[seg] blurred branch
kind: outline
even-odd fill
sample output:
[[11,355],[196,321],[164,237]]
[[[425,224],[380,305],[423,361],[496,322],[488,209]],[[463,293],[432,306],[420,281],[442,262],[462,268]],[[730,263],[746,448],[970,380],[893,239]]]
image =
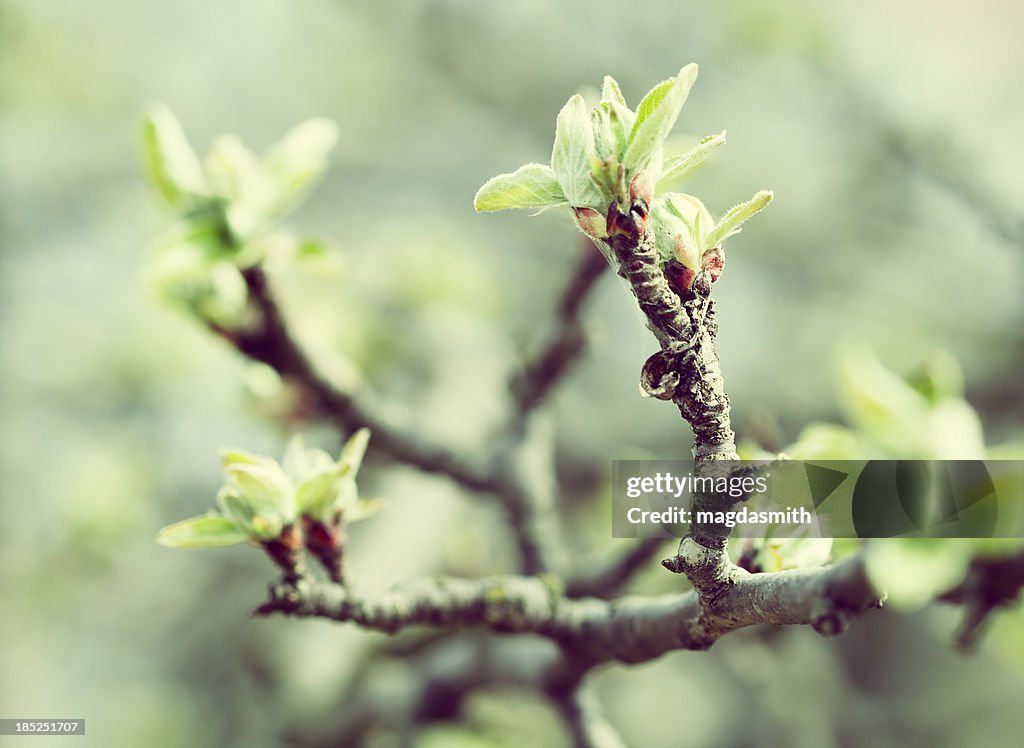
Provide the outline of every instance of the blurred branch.
[[957,636],[958,647],[969,650],[976,642],[987,620],[993,612],[1016,602],[1024,585],[1024,552],[1005,557],[978,557],[973,559],[963,581],[958,585],[941,596],[939,600],[963,605],[965,610],[962,624]]
[[374,434],[374,446],[396,459],[428,472],[447,475],[456,482],[470,489],[485,491],[493,488],[492,479],[482,467],[419,436],[412,425],[399,420],[397,416],[354,394],[342,391],[321,376],[290,334],[261,267],[254,265],[243,272],[250,296],[259,316],[256,326],[238,331],[230,330],[211,325],[212,329],[235,346],[244,356],[271,366],[285,379],[297,384],[311,395],[315,410],[347,431],[367,426]]
[[514,401],[514,412],[521,415],[529,412],[538,406],[565,375],[578,358],[585,345],[584,331],[580,318],[581,307],[609,265],[604,257],[587,241],[576,269],[562,293],[556,312],[557,326],[551,338],[532,360],[526,362],[521,371],[517,372],[510,383]]
[[521,568],[526,573],[538,573],[558,566],[554,558],[561,545],[550,526],[554,520],[545,516],[544,505],[552,506],[553,489],[545,485],[553,481],[553,469],[547,477],[523,464],[523,457],[534,441],[525,422],[518,420],[505,439],[511,444],[499,451],[494,465],[472,460],[420,436],[416,429],[383,403],[339,389],[320,374],[292,336],[275,300],[266,275],[260,266],[245,269],[243,275],[258,316],[256,324],[240,331],[230,330],[211,324],[211,328],[247,357],[271,366],[284,378],[299,386],[310,396],[313,412],[336,423],[344,432],[367,426],[372,431],[375,447],[397,460],[431,473],[444,474],[467,489],[494,494],[502,500],[509,514],[521,556]]
[[580,314],[583,305],[605,270],[608,262],[588,243],[558,302],[556,327],[548,343],[511,378],[510,387],[513,399],[511,417],[496,446],[493,473],[500,481],[500,494],[505,504],[519,546],[523,572],[528,574],[561,570],[565,565],[565,545],[556,508],[557,489],[553,438],[537,411],[546,397],[564,377],[582,353],[585,340]]
[[578,748],[626,748],[626,744],[616,730],[607,719],[602,706],[590,686],[582,685],[561,694],[552,694],[554,703],[561,713],[570,732],[574,745]]
[[653,558],[657,557],[665,545],[666,538],[650,537],[633,541],[627,551],[612,559],[596,561],[593,565],[586,566],[575,576],[567,582],[567,596],[572,597],[596,597],[609,600],[623,591],[636,574],[646,567]]
[[400,690],[383,686],[370,673],[380,665],[379,651],[363,662],[339,701],[345,707],[331,713],[329,723],[310,732],[309,720],[298,721],[286,734],[286,738],[300,745],[362,745],[371,731],[382,728],[393,731],[402,745],[412,743],[416,730],[433,723],[458,719],[465,698],[481,689],[512,686],[527,689],[543,689],[546,675],[558,661],[560,654],[556,648],[543,642],[520,639],[460,636],[433,640],[429,646],[410,653],[392,654],[391,666],[408,675],[407,687]]
[[253,612],[256,616],[279,614],[356,623],[360,627],[393,634],[408,627],[420,625],[445,628],[484,627],[499,633],[530,633],[545,636],[560,645],[578,674],[607,661],[639,663],[678,649],[704,650],[729,631],[758,624],[810,625],[824,635],[843,632],[849,620],[880,604],[867,579],[859,555],[833,566],[752,575],[741,572],[711,600],[694,592],[660,597],[625,597],[612,602],[590,598],[574,600],[564,597],[548,580],[538,577],[500,577],[481,579],[436,578],[411,580],[377,597],[367,597],[341,586],[308,578],[271,586],[268,599]]
[[961,203],[1006,242],[1015,245],[1024,245],[1024,213],[1012,206],[995,190],[978,180],[977,170],[971,168],[972,158],[964,153],[948,138],[909,129],[880,106],[877,96],[867,91],[862,84],[849,75],[849,66],[833,64],[823,68],[829,72],[828,83],[832,90],[841,93],[838,98],[851,117],[875,130],[879,142],[889,155],[899,160],[908,171],[914,171],[946,192]]

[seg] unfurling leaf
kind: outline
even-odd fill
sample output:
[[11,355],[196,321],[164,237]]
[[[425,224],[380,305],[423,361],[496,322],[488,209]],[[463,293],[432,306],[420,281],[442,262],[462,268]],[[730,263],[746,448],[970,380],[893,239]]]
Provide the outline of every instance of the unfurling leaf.
[[586,207],[601,208],[602,198],[591,178],[591,158],[596,155],[590,114],[582,97],[577,94],[570,98],[557,116],[555,137],[551,159],[551,167],[565,197],[571,207]]
[[623,107],[628,108],[626,101],[616,80],[611,76],[604,76],[601,95],[602,101],[607,101],[611,103],[615,103]]
[[154,184],[167,202],[176,207],[189,207],[197,196],[204,195],[207,191],[206,181],[199,160],[188,141],[181,124],[165,105],[155,104],[148,109],[143,128],[143,147],[149,173]]
[[367,448],[370,435],[369,429],[361,428],[346,441],[339,458],[339,464],[346,469],[345,476],[352,479],[356,478]]
[[275,145],[269,150],[263,160],[263,166],[275,193],[269,209],[276,216],[295,208],[302,202],[330,164],[328,157],[338,140],[337,125],[325,118],[315,118],[295,126]]
[[721,146],[726,143],[726,130],[722,132],[705,138],[696,146],[682,154],[669,159],[665,163],[657,185],[659,189],[666,187],[686,176],[701,165]]
[[675,260],[690,269],[696,271],[700,269],[700,254],[703,241],[701,231],[713,223],[709,212],[698,198],[681,193],[667,193],[656,200],[651,215],[652,226],[655,233],[655,245],[663,261]]
[[172,548],[211,548],[232,546],[246,542],[249,536],[245,531],[228,518],[213,514],[209,514],[184,520],[164,528],[157,534],[157,542],[161,545]]
[[294,514],[294,489],[289,478],[281,467],[274,461],[268,459],[258,464],[233,463],[225,466],[224,473],[226,484],[246,500],[251,502],[256,506],[266,506],[276,508],[289,515]]
[[542,164],[532,163],[521,167],[514,172],[496,176],[486,182],[477,193],[474,200],[474,207],[479,212],[490,212],[518,208],[544,208],[565,205],[567,201],[551,167]]
[[955,539],[927,539],[899,538],[874,540],[866,548],[865,566],[868,577],[875,589],[888,595],[887,603],[895,608],[905,610],[919,607],[962,581],[971,558],[971,541]]
[[708,249],[718,246],[727,238],[739,232],[741,224],[761,211],[771,202],[774,196],[772,192],[767,190],[757,192],[750,200],[735,206],[725,213],[713,230],[708,233],[704,240],[703,247]]
[[630,132],[628,145],[622,162],[628,171],[634,172],[644,167],[655,153],[661,148],[665,139],[672,129],[697,77],[698,67],[694,62],[681,69],[676,77],[662,82],[649,91],[638,107],[635,121]]

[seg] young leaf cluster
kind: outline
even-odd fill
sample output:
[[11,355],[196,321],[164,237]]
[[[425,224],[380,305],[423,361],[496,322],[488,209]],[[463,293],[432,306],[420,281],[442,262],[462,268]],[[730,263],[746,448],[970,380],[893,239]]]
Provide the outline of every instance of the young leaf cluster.
[[300,518],[331,528],[335,528],[367,517],[379,508],[378,502],[360,498],[356,480],[369,438],[369,432],[362,428],[347,441],[336,460],[320,449],[306,447],[301,435],[296,435],[289,445],[281,462],[239,449],[227,449],[222,452],[224,483],[217,496],[218,511],[178,522],[162,529],[156,538],[160,544],[171,548],[205,548],[230,546],[246,542],[263,543],[276,540]]
[[604,80],[600,102],[590,111],[581,95],[572,96],[557,116],[555,137],[549,164],[531,163],[488,180],[478,191],[473,205],[481,213],[517,208],[542,210],[569,206],[580,229],[597,241],[607,238],[605,218],[611,205],[627,207],[638,194],[648,202],[651,225],[663,262],[676,261],[695,271],[700,269],[703,255],[740,231],[740,225],[767,206],[773,193],[762,190],[749,200],[735,206],[715,221],[701,201],[692,195],[662,191],[699,167],[725,142],[725,132],[707,136],[694,148],[671,158],[665,158],[665,143],[696,80],[699,67],[691,63],[647,92],[635,110],[630,109],[616,81],[608,75]]
[[328,166],[328,156],[338,139],[335,124],[319,117],[295,126],[261,157],[249,150],[236,135],[224,135],[216,139],[202,162],[193,149],[179,121],[167,107],[157,104],[149,108],[143,127],[143,146],[149,179],[163,200],[181,219],[164,239],[151,271],[151,282],[159,293],[204,319],[228,328],[239,327],[247,309],[247,292],[240,270],[257,263],[271,253],[310,253],[310,243],[276,229],[274,224],[304,201]]

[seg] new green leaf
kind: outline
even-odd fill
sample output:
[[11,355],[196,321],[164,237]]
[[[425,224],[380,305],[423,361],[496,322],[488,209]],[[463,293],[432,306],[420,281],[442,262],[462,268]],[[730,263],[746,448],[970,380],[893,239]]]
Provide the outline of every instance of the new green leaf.
[[163,528],[157,536],[157,542],[161,545],[172,548],[211,548],[237,545],[248,541],[248,534],[228,518],[213,514],[209,514],[184,520]]
[[567,201],[551,167],[542,164],[532,163],[521,167],[514,172],[496,176],[486,182],[477,193],[474,200],[474,207],[479,212],[490,212],[518,208],[544,208],[565,205]]
[[701,165],[720,147],[726,143],[726,130],[703,139],[698,145],[684,153],[670,159],[664,164],[662,173],[657,182],[657,188],[661,189],[679,180],[693,171]]
[[874,540],[867,546],[865,564],[868,577],[875,589],[888,595],[887,604],[899,609],[907,610],[919,607],[952,588],[963,579],[971,559],[969,542],[960,540],[899,538]]
[[616,80],[611,76],[604,76],[601,95],[602,101],[615,102],[623,107],[627,107],[626,101]]
[[267,176],[273,184],[275,195],[271,208],[272,213],[279,214],[289,211],[302,202],[329,166],[328,157],[338,140],[337,125],[325,118],[315,118],[295,126],[266,154],[263,163]]
[[634,172],[642,169],[661,146],[673,127],[695,81],[698,73],[698,65],[691,63],[680,70],[678,75],[655,86],[643,99],[637,109],[636,118],[629,136],[629,142],[623,158],[623,164],[628,171]]
[[751,199],[732,208],[723,215],[714,229],[708,233],[704,240],[703,247],[708,249],[718,246],[727,238],[739,232],[739,227],[745,222],[765,208],[774,198],[772,191],[762,190],[754,195]]
[[154,104],[148,109],[143,128],[143,146],[147,167],[152,181],[167,202],[176,207],[187,207],[196,195],[206,194],[207,186],[200,162],[189,142],[180,123],[167,107],[161,104]]
[[556,122],[556,131],[551,160],[551,167],[565,197],[572,207],[600,207],[602,201],[600,193],[591,178],[591,157],[595,156],[594,138],[590,114],[582,97],[578,94],[571,97],[559,113]]
[[370,435],[369,429],[361,428],[348,439],[341,452],[338,463],[346,469],[345,476],[354,479],[357,475],[366,451]]

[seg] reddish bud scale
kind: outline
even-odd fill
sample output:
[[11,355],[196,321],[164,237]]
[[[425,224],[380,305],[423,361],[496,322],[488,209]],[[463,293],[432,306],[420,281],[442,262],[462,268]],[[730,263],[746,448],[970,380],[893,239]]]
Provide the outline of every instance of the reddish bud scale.
[[[663,271],[670,286],[681,297],[688,297],[691,293],[694,280],[697,272],[673,260],[664,265]],[[702,269],[707,271],[713,282],[717,281],[724,270],[725,257],[722,248],[716,247],[705,252],[701,258]]]
[[638,201],[642,201],[646,212],[647,207],[651,205],[653,200],[654,185],[650,173],[646,171],[642,171],[634,176],[631,181],[629,187],[629,195],[631,203],[635,205]]
[[680,297],[687,297],[690,293],[693,281],[696,275],[695,271],[673,260],[668,263],[664,266],[664,272],[670,286]]
[[278,538],[261,542],[260,544],[266,554],[273,560],[275,564],[283,570],[286,578],[297,578],[303,574],[301,550],[303,546],[303,535],[293,523],[285,527]]
[[619,204],[613,202],[609,207],[606,220],[607,229],[609,237],[623,236],[632,244],[638,244],[646,232],[647,220],[647,206],[639,201],[630,208],[628,213],[623,212]]
[[576,218],[577,224],[585,234],[596,240],[602,240],[607,237],[606,218],[593,208],[573,208]]
[[713,282],[717,280],[724,270],[725,257],[724,252],[720,247],[715,247],[705,252],[701,259],[702,269],[707,270],[711,276]]
[[307,515],[303,515],[302,519],[307,547],[312,555],[316,557],[334,582],[342,585],[344,581],[343,556],[346,536],[341,525],[341,517],[339,513],[334,517],[334,521],[328,525]]
[[342,534],[340,526],[336,524],[331,527],[307,515],[303,515],[302,520],[306,543],[311,552],[318,555],[322,551],[335,551],[341,546]]

